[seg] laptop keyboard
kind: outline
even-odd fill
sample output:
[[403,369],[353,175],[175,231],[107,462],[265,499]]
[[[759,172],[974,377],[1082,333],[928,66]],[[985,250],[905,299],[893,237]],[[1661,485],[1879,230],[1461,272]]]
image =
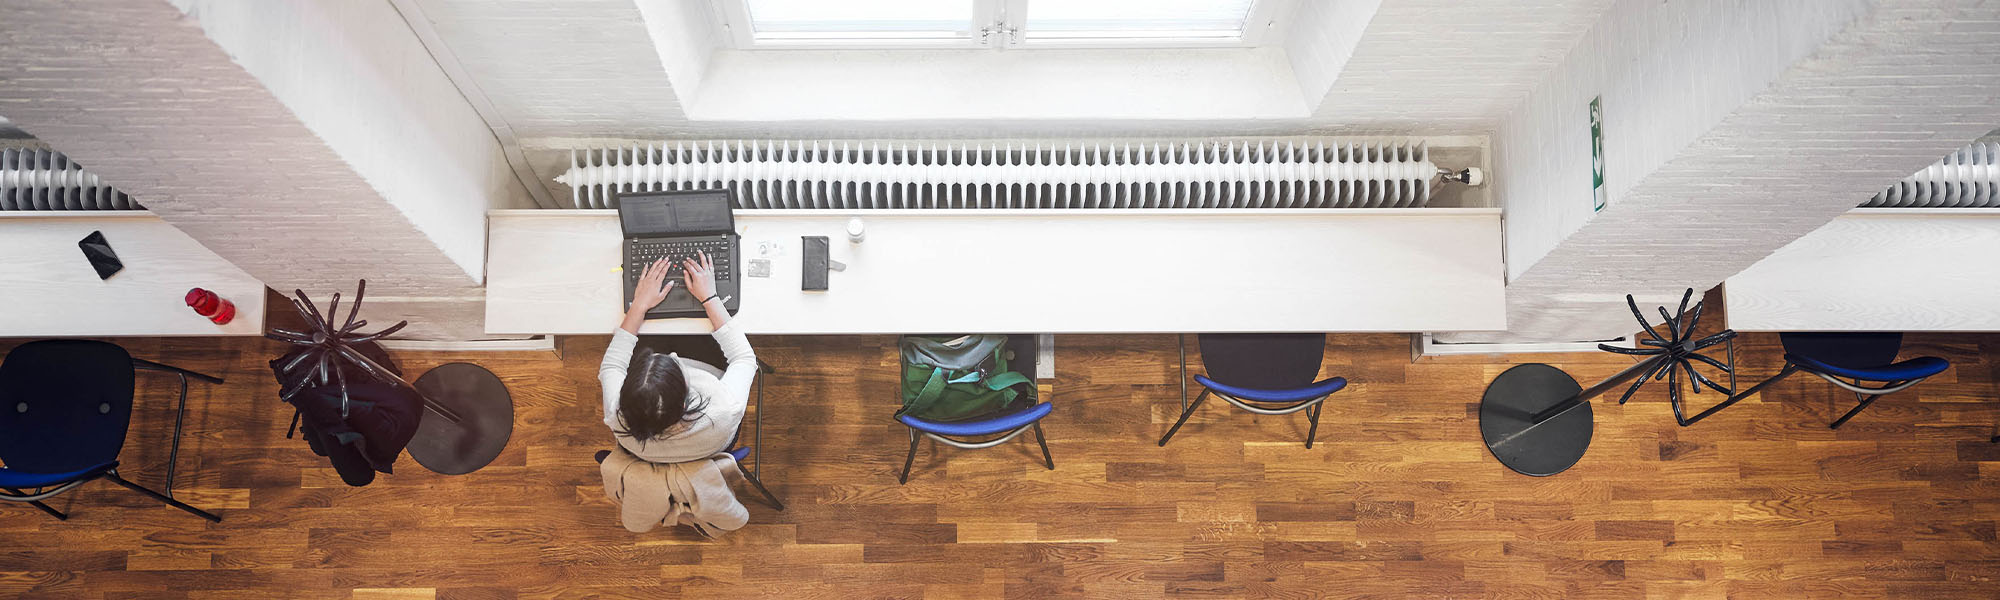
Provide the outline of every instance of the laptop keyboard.
[[669,241],[632,241],[630,250],[631,268],[627,270],[628,281],[636,282],[647,265],[660,258],[668,258],[671,264],[667,279],[674,281],[682,281],[681,260],[696,257],[698,252],[705,252],[713,263],[716,281],[732,279],[733,270],[730,261],[730,242],[722,239]]

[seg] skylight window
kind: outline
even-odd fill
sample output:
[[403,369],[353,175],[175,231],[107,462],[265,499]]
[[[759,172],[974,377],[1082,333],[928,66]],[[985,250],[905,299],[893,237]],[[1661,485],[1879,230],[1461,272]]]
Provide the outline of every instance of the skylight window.
[[1199,47],[1260,45],[1278,12],[1297,0],[711,0],[738,49],[987,47],[998,48],[1081,47]]
[[839,2],[826,0],[737,0],[746,12],[753,43],[827,42],[893,43],[899,41],[965,42],[973,37],[975,0],[868,0]]
[[1255,2],[1250,0],[1046,0],[1029,4],[1022,32],[1030,42],[1041,40],[1136,40],[1185,39],[1235,42],[1243,38],[1246,21]]

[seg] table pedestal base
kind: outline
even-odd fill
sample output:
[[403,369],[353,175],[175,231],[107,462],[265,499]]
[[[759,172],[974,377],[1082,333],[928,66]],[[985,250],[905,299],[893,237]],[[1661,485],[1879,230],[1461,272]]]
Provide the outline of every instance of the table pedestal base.
[[1578,395],[1582,388],[1571,376],[1549,365],[1536,363],[1516,366],[1498,376],[1487,388],[1481,401],[1479,426],[1486,445],[1497,460],[1514,471],[1530,476],[1547,476],[1559,473],[1573,466],[1583,456],[1592,439],[1594,426],[1592,407],[1586,402],[1539,425],[1531,425],[1531,415]]
[[426,373],[415,381],[414,387],[430,401],[447,408],[459,417],[457,424],[427,408],[416,434],[408,446],[408,452],[418,463],[435,472],[452,475],[469,473],[484,467],[497,457],[511,437],[514,412],[510,394],[503,382],[487,369],[474,364],[461,362],[442,365]]

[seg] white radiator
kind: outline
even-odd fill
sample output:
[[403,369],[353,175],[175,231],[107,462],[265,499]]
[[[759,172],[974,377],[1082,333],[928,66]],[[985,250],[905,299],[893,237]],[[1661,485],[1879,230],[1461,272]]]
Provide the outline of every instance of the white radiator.
[[1969,145],[1905,179],[1898,182],[1861,205],[1865,207],[2000,207],[2000,142],[1982,142]]
[[1283,139],[1105,143],[931,143],[898,141],[683,141],[572,151],[570,168],[555,180],[571,187],[574,207],[611,208],[613,193],[726,187],[735,191],[741,208],[842,209],[915,208],[1291,208],[1420,207],[1428,201],[1440,169],[1429,161],[1425,144],[1410,140]]
[[144,208],[58,152],[34,149],[0,149],[0,211],[51,210],[136,210]]

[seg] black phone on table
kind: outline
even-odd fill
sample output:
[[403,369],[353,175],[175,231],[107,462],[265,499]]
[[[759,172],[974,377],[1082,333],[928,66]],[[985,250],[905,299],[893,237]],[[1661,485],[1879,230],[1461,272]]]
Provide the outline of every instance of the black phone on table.
[[123,265],[109,245],[101,231],[94,231],[77,243],[102,281],[123,270]]
[[829,239],[825,236],[802,236],[804,250],[802,254],[802,290],[811,291],[823,291],[828,289],[828,275],[830,266],[829,251]]

